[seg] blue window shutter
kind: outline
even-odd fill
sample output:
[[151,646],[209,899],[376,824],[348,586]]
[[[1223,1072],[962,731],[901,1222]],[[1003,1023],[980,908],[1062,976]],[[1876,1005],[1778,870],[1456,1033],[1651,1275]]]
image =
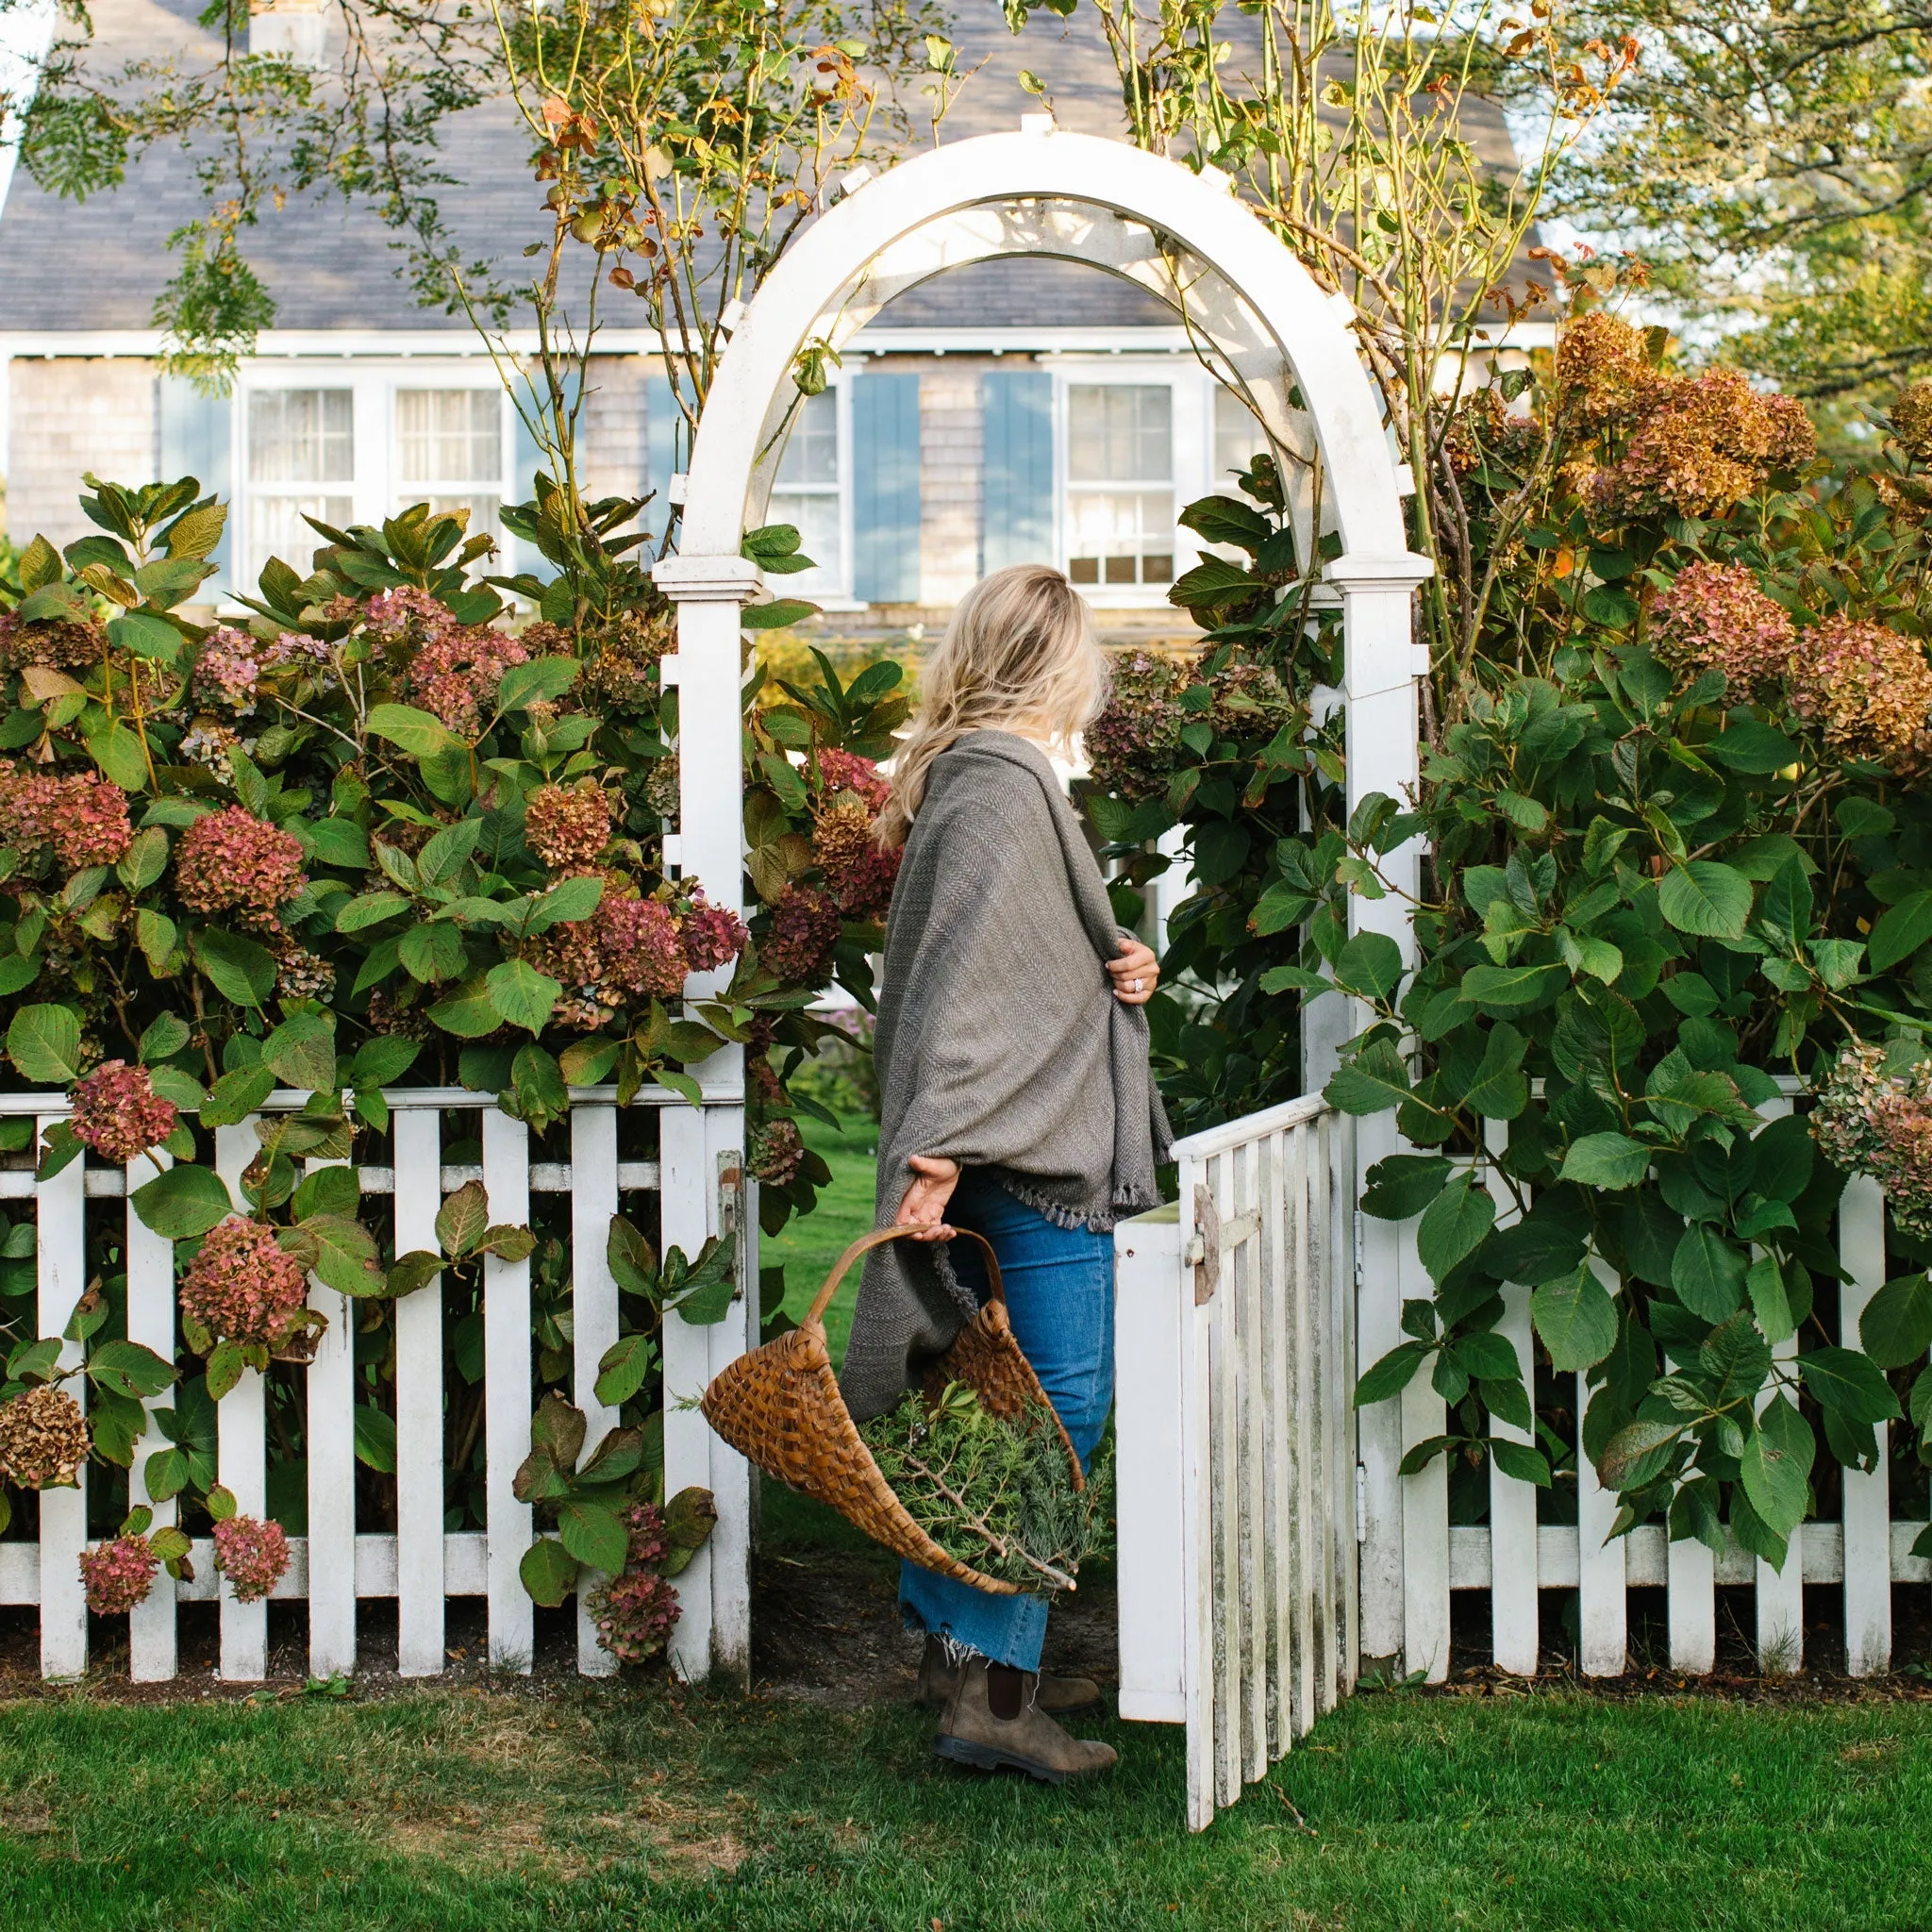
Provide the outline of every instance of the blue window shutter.
[[984,575],[1018,562],[1054,562],[1053,378],[1049,373],[1033,370],[986,372],[982,378],[983,463],[981,570]]
[[920,379],[916,374],[869,374],[854,376],[852,387],[852,434],[854,532],[854,595],[865,603],[917,603],[920,595],[921,507],[920,453]]
[[670,514],[669,493],[672,477],[688,467],[686,425],[667,376],[656,374],[646,379],[646,426],[647,475],[644,485],[652,494],[642,515],[643,525],[661,541]]
[[159,391],[160,475],[169,483],[189,476],[197,479],[201,495],[215,495],[229,505],[230,522],[210,558],[218,567],[217,575],[201,585],[195,601],[212,601],[231,593],[230,562],[233,554],[231,446],[232,399],[204,394],[185,378],[163,375]]

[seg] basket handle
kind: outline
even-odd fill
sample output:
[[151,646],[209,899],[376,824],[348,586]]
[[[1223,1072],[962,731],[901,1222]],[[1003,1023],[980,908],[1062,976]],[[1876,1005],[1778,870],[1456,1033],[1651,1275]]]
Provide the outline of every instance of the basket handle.
[[[819,1291],[806,1319],[808,1324],[821,1324],[825,1310],[853,1262],[871,1250],[885,1243],[924,1232],[923,1228],[908,1224],[898,1224],[874,1231],[854,1241],[840,1257]],[[954,1234],[975,1242],[983,1254],[992,1301],[1004,1304],[1005,1295],[997,1258],[990,1242],[974,1229],[957,1228]]]

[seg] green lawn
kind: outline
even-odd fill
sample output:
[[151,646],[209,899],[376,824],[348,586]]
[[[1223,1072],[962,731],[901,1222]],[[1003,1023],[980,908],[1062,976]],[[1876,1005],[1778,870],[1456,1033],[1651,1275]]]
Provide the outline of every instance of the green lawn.
[[0,1706],[0,1924],[42,1932],[153,1928],[649,1928],[674,1932],[1020,1932],[1020,1928],[1533,1928],[1769,1932],[1923,1927],[1932,1921],[1932,1705],[1772,1705],[1660,1698],[1358,1698],[1202,1838],[1181,1830],[1179,1736],[1167,1729],[1096,1724],[1126,1755],[1113,1779],[1058,1791],[952,1771],[927,1755],[928,1724],[903,1707],[847,1712],[797,1702],[675,1699],[658,1684],[633,1689],[439,1690],[382,1702],[116,1707],[78,1693]]
[[[795,1320],[802,1320],[811,1301],[840,1254],[853,1241],[873,1227],[877,1124],[868,1119],[846,1119],[837,1131],[818,1122],[803,1118],[799,1124],[808,1145],[825,1158],[833,1176],[809,1215],[792,1220],[779,1236],[760,1241],[760,1265],[783,1264],[786,1272],[786,1310]],[[857,1270],[842,1286],[826,1318],[827,1341],[835,1362],[842,1359],[857,1287]]]

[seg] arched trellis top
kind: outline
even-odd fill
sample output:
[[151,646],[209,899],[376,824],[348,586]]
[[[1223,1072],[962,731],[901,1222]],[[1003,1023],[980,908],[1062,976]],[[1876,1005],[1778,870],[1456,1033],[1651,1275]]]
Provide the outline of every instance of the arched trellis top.
[[1358,359],[1343,300],[1324,293],[1296,258],[1268,233],[1224,182],[1118,142],[1043,130],[982,137],[931,151],[867,183],[824,215],[780,261],[749,308],[718,368],[690,462],[680,548],[690,560],[736,553],[747,517],[761,513],[774,435],[792,392],[792,370],[809,341],[847,338],[891,295],[940,270],[996,254],[1065,256],[1136,280],[1181,313],[1257,402],[1270,429],[1291,447],[1302,440],[1284,419],[1287,382],[1298,386],[1346,552],[1336,576],[1385,574],[1415,581],[1429,566],[1407,555],[1396,475],[1376,395]]

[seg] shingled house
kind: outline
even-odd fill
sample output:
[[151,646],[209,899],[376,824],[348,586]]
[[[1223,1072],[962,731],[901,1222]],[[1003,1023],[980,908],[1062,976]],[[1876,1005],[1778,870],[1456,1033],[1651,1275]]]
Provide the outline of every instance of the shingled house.
[[[249,254],[279,307],[229,398],[211,399],[159,370],[153,302],[175,267],[166,238],[202,208],[191,160],[177,150],[156,150],[114,191],[75,206],[17,175],[0,215],[0,372],[5,375],[7,525],[17,542],[38,530],[63,543],[88,528],[75,502],[83,471],[131,480],[192,474],[234,502],[218,590],[250,582],[272,553],[300,559],[313,544],[303,512],[339,523],[374,520],[412,500],[469,506],[475,527],[492,527],[500,504],[528,496],[536,458],[477,337],[459,320],[416,306],[389,235],[373,216],[328,199],[291,208],[249,236]],[[1112,636],[1157,635],[1182,625],[1164,593],[1194,557],[1175,513],[1248,458],[1260,434],[1244,409],[1203,371],[1169,313],[1139,288],[1071,263],[1008,258],[948,272],[897,298],[866,328],[824,393],[808,401],[787,449],[771,516],[796,524],[819,568],[785,587],[819,601],[835,625],[860,631],[934,622],[979,574],[1010,560],[1047,557],[1088,590]],[[957,8],[964,66],[984,59],[944,125],[948,140],[1010,126],[1036,103],[1019,85],[1022,61],[1046,80],[1059,125],[1118,136],[1122,124],[1114,68],[1088,8],[1058,32],[1007,36],[992,0]],[[662,491],[682,462],[681,433],[646,330],[611,327],[600,335],[586,431],[589,481],[597,493]],[[445,215],[467,245],[512,252],[537,204],[519,131],[480,109],[448,133]],[[195,53],[193,0],[102,0],[92,9],[99,46],[113,59]],[[282,5],[255,18],[257,46],[324,55],[329,16]],[[1485,152],[1507,163],[1508,138],[1499,116],[1469,128]]]

